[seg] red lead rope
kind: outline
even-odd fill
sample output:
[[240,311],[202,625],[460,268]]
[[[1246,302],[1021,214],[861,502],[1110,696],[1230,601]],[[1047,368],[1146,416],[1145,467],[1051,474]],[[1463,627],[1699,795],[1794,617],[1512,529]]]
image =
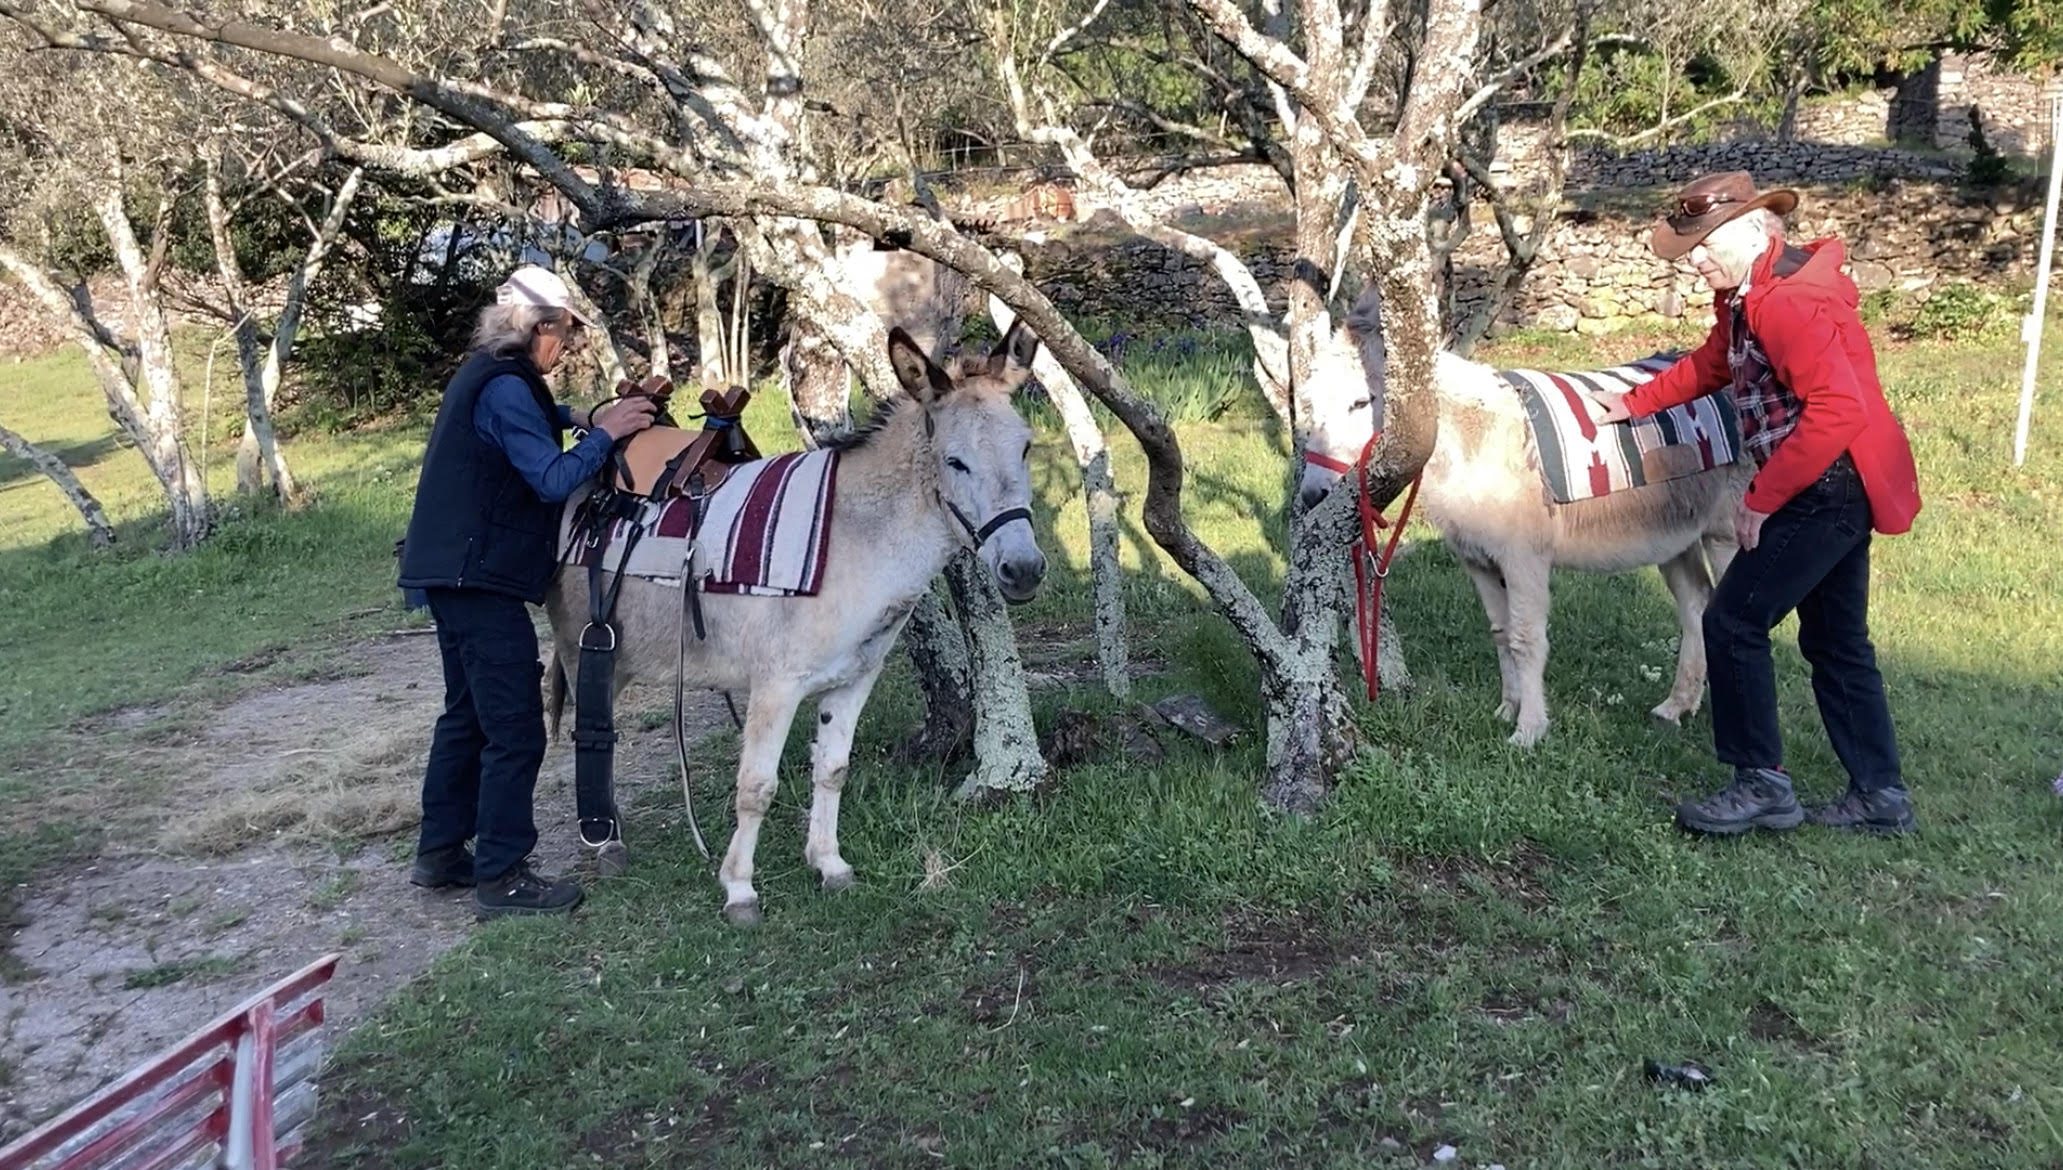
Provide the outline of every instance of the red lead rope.
[[[1374,506],[1369,488],[1368,462],[1381,433],[1377,431],[1368,441],[1352,469],[1358,475],[1357,498],[1361,532],[1351,551],[1356,579],[1356,614],[1364,677],[1369,701],[1376,700],[1379,690],[1378,655],[1382,588],[1417,496],[1423,471],[1412,480],[1394,525]],[[1388,542],[1381,542],[1379,530],[1390,529]]]

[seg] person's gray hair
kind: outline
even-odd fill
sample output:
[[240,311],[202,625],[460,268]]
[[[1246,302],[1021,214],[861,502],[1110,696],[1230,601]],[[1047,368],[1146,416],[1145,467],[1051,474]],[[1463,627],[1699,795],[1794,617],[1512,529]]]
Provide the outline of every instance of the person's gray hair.
[[508,356],[527,351],[538,327],[567,318],[570,314],[564,309],[522,303],[508,304],[489,304],[482,310],[472,336],[472,348],[498,356]]

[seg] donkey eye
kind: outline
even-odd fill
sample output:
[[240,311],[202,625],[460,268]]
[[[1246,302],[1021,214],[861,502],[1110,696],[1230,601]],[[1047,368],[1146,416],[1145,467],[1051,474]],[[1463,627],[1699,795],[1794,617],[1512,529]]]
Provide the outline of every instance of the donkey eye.
[[946,461],[947,466],[952,469],[959,472],[965,473],[969,471],[968,467],[963,461],[956,457],[948,457]]
[[1371,406],[1372,402],[1371,398],[1365,396],[1355,400],[1350,406],[1350,412],[1358,412],[1367,409]]

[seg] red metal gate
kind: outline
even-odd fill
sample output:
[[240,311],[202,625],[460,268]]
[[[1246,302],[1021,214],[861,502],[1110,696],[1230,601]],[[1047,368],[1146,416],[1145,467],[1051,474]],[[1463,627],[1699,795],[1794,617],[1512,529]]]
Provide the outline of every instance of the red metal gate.
[[300,1149],[303,1130],[316,1111],[315,1079],[322,1063],[323,990],[341,957],[332,953],[266,989],[98,1093],[0,1151],[0,1170],[275,1170]]

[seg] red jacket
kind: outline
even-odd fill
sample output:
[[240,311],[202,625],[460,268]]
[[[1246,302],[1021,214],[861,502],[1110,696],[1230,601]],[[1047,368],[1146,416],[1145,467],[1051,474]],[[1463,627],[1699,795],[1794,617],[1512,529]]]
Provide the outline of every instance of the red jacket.
[[[1776,377],[1799,399],[1803,410],[1795,429],[1779,443],[1746,492],[1747,507],[1766,514],[1775,512],[1825,472],[1844,451],[1850,454],[1863,482],[1876,532],[1888,535],[1908,532],[1921,506],[1916,470],[1906,435],[1888,406],[1878,379],[1873,349],[1857,312],[1858,288],[1841,270],[1846,251],[1837,239],[1804,245],[1810,259],[1787,277],[1773,271],[1780,249],[1771,249],[1756,263],[1743,304],[1748,326],[1766,353]],[[1732,385],[1727,353],[1731,327],[1731,292],[1714,296],[1715,325],[1706,341],[1685,359],[1627,395],[1625,404],[1634,416],[1646,415]]]

